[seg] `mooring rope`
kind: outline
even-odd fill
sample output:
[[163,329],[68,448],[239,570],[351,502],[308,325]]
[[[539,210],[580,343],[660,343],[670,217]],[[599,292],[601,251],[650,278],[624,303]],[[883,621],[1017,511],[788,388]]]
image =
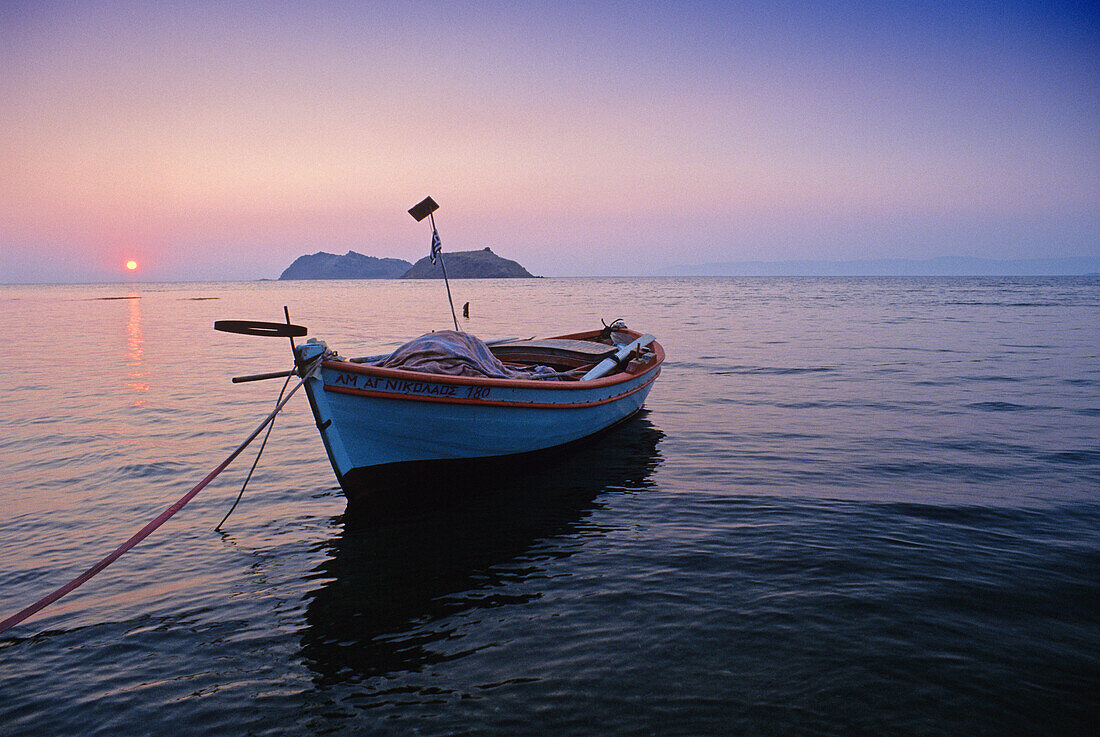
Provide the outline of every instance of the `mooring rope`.
[[[0,622],[0,633],[3,633],[69,593],[85,583],[143,540],[181,509],[229,465],[263,430],[275,417],[306,380],[303,378],[260,424],[228,457],[187,493],[110,554],[106,556],[82,574],[53,592],[15,614]],[[309,374],[308,369],[303,369],[301,373],[306,378]]]
[[[254,473],[262,456],[268,440],[274,427],[274,418],[272,418],[258,452],[256,457],[243,483],[240,491],[233,504],[222,519],[214,529],[214,531],[219,531],[222,526],[236,508],[241,500],[244,492]],[[284,393],[290,381],[294,374],[292,372],[287,378],[277,397],[276,406],[282,401]]]

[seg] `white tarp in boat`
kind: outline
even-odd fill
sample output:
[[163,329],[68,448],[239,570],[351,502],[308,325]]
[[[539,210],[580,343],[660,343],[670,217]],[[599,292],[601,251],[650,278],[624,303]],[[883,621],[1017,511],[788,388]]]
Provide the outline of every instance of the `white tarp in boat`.
[[425,334],[412,340],[395,350],[388,356],[374,363],[375,366],[435,374],[476,377],[555,380],[559,378],[558,372],[548,366],[534,366],[524,369],[517,369],[504,365],[481,340],[470,334],[448,330]]

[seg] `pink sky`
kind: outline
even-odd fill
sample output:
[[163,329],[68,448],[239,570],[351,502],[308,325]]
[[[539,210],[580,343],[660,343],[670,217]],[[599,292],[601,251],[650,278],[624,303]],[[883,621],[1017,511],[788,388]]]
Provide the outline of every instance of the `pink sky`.
[[298,255],[321,250],[415,259],[427,254],[428,236],[404,211],[428,193],[441,203],[438,222],[446,251],[489,247],[543,275],[644,274],[677,264],[708,261],[963,256],[1100,256],[1100,33],[1095,9],[968,5],[927,13],[856,6],[824,12],[812,4],[627,4],[601,11],[586,4],[266,3],[169,7],[142,3],[13,3],[0,10],[0,282],[122,280],[127,258],[137,259],[141,279],[272,279]]

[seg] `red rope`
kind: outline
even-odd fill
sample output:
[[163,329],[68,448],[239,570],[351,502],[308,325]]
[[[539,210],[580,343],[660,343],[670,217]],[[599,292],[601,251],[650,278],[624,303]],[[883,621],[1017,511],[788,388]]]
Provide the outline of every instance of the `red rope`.
[[0,622],[0,633],[4,632],[51,604],[85,583],[144,539],[181,509],[231,463],[260,433],[269,424],[297,390],[304,382],[303,378],[246,439],[228,457],[187,493],[115,550],[76,578],[28,607]]

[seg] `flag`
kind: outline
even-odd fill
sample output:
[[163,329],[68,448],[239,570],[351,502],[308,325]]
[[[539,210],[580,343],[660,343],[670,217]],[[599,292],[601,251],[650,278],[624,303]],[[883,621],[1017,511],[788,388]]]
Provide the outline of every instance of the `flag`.
[[437,231],[433,227],[433,231],[430,255],[430,263],[435,264],[441,252],[441,241]]

